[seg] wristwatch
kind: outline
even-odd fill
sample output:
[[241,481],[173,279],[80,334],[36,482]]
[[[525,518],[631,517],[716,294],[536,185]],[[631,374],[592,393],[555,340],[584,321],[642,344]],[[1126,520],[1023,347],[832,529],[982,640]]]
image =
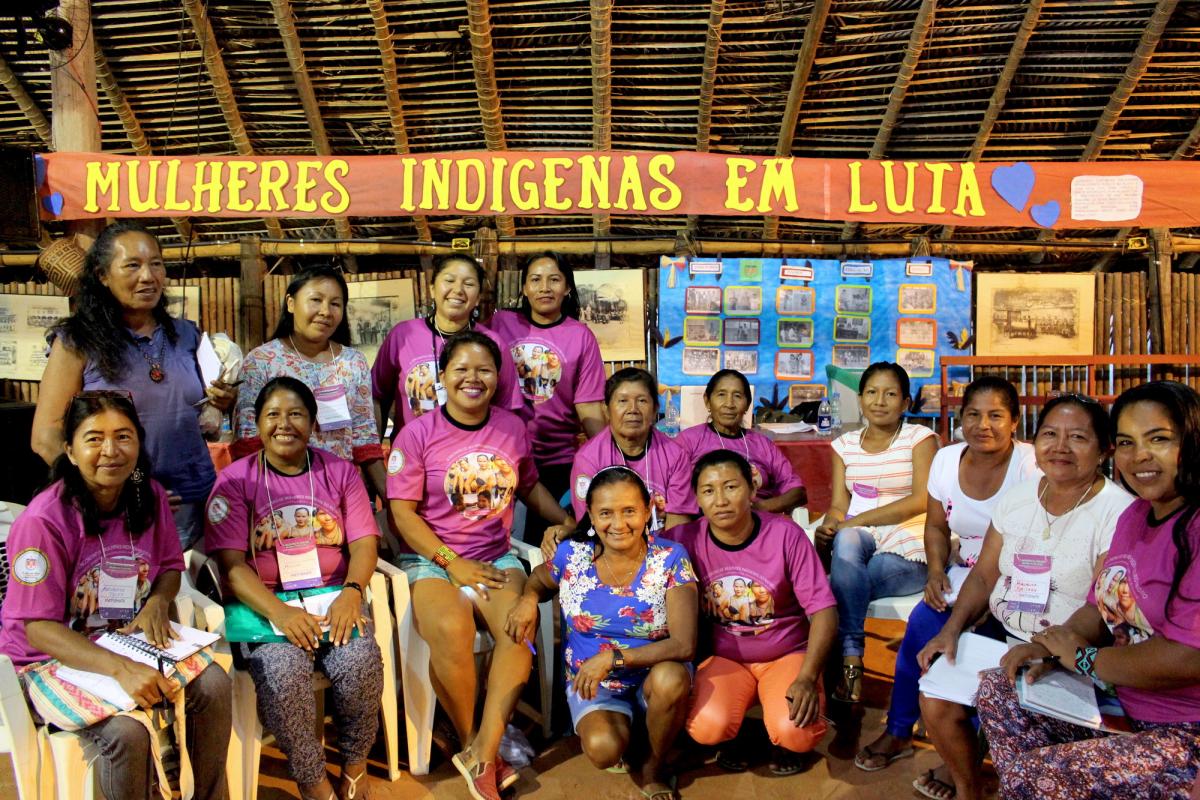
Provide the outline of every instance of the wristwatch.
[[613,653],[612,662],[612,670],[625,669],[625,657],[623,652],[620,648],[610,651]]

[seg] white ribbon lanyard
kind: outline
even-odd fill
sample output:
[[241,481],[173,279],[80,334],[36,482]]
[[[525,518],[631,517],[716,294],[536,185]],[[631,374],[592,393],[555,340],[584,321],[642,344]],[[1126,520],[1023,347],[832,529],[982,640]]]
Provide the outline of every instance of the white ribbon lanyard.
[[350,427],[353,423],[348,403],[348,395],[345,385],[339,382],[333,385],[318,387],[314,392],[314,396],[317,402],[317,420],[322,432],[338,430]]
[[[761,471],[756,464],[752,461],[750,451],[744,430],[739,427],[739,438],[742,446],[744,457],[751,468],[752,478],[752,488],[757,492],[764,485],[764,479]],[[717,438],[717,449],[727,449],[724,443],[725,439],[730,437],[725,437],[717,432],[714,426],[710,424],[709,429]]]
[[650,451],[653,435],[653,430],[647,438],[646,445],[641,459],[646,465],[646,475],[642,476],[635,467],[630,467],[624,452],[614,439],[613,443],[621,456],[623,465],[643,478],[650,496],[651,524],[651,531],[659,531],[659,521],[657,511],[657,496],[651,479],[650,456]]
[[[275,536],[275,546],[279,577],[283,589],[289,591],[298,589],[319,587],[323,581],[318,554],[315,530],[310,530],[307,535],[285,537],[279,529],[275,516],[275,509],[269,486],[270,480],[268,467],[264,455],[262,459],[263,478],[268,498],[268,511]],[[313,482],[311,456],[306,452],[310,490],[309,514],[315,513],[315,491]]]
[[102,535],[99,539],[102,555],[98,578],[97,605],[99,613],[104,619],[129,621],[135,617],[135,610],[139,570],[133,536],[126,531],[129,536],[130,552],[128,556],[115,555],[110,559],[107,555]]

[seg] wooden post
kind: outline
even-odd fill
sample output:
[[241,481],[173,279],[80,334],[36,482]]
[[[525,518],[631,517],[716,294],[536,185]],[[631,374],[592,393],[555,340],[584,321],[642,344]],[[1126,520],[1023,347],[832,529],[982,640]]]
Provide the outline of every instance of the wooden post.
[[245,237],[239,240],[241,248],[241,298],[239,344],[245,353],[263,343],[265,335],[265,311],[263,278],[265,271],[265,264],[260,251],[260,241],[258,237]]
[[[98,107],[95,55],[90,6],[90,0],[61,0],[58,12],[73,28],[73,42],[68,50],[50,52],[52,104],[51,122],[53,149],[60,152],[97,152],[101,150],[101,131]],[[95,237],[104,227],[104,220],[81,220],[68,222],[69,233],[81,233]]]
[[487,285],[481,297],[479,305],[480,316],[481,320],[489,320],[497,307],[498,279],[498,254],[499,250],[496,230],[489,228],[481,228],[476,232],[474,242],[476,257],[483,266]]
[[[1156,273],[1158,292],[1159,313],[1155,322],[1159,332],[1159,353],[1170,353],[1175,351],[1175,344],[1173,340],[1172,275],[1172,252],[1169,228],[1153,228],[1152,233],[1153,245],[1151,249],[1151,260],[1150,269]],[[1166,370],[1170,377],[1174,377],[1174,370]]]

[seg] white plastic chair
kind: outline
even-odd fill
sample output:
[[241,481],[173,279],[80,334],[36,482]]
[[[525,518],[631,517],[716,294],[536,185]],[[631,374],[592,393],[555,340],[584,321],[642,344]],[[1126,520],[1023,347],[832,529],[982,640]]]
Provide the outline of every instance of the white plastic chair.
[[[406,575],[402,570],[381,561],[379,569],[391,577],[393,607],[397,623],[402,675],[401,680],[410,772],[414,775],[428,775],[432,743],[432,729],[437,700],[429,675],[430,648],[416,631],[410,588]],[[522,702],[517,708],[542,724],[544,736],[550,735],[552,709],[554,641],[553,636],[553,603],[548,601],[539,604],[539,621],[535,644],[537,649],[536,664],[538,669],[541,709],[535,711]],[[530,565],[530,571],[544,560],[540,549],[513,539],[512,552]],[[484,629],[476,632],[473,650],[477,657],[487,654],[495,644]]]

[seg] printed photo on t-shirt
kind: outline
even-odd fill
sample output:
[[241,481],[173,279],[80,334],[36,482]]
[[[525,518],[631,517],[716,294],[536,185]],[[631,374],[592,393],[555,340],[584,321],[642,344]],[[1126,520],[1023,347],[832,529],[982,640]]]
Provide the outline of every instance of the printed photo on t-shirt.
[[452,507],[468,520],[475,521],[491,518],[502,514],[512,501],[517,485],[517,474],[511,463],[501,456],[485,452],[472,452],[458,458],[447,471],[444,485],[444,489]]
[[1136,644],[1151,638],[1154,632],[1152,627],[1139,607],[1129,584],[1127,569],[1124,565],[1105,566],[1095,583],[1097,604],[1102,618],[1111,630],[1116,645]]
[[340,525],[335,517],[326,510],[305,505],[288,505],[277,509],[272,513],[263,515],[254,527],[255,550],[260,551],[274,548],[277,540],[315,536],[317,546],[340,546],[344,538]]
[[415,418],[438,407],[438,400],[436,387],[437,367],[435,361],[419,362],[409,371],[404,384],[405,396],[411,411]]
[[540,343],[521,342],[513,346],[511,350],[523,395],[538,405],[552,398],[562,374],[562,364],[560,356],[550,348]]
[[764,632],[773,623],[775,616],[774,594],[764,585],[746,576],[732,575],[707,583],[702,600],[702,610],[707,616],[732,632],[741,635],[757,635]]

